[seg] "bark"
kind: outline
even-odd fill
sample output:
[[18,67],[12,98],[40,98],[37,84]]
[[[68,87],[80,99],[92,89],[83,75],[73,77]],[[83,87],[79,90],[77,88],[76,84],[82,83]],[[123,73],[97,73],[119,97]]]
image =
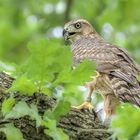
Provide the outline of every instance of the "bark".
[[[72,110],[65,116],[61,117],[61,118],[58,124],[58,127],[62,128],[64,132],[66,132],[69,136],[71,140],[105,140],[109,138],[111,134],[107,131],[108,128],[102,124],[101,120],[98,118],[97,114],[94,110],[91,112],[85,110],[83,111],[76,110]],[[16,127],[20,129],[23,134],[24,138],[27,140],[53,140],[50,137],[45,135],[44,132],[44,128],[42,127],[36,129],[36,126],[35,121],[32,120],[27,116],[17,119],[9,120],[8,122],[3,122],[3,117],[1,112],[0,114],[0,128],[4,126],[5,123],[7,123],[12,122]],[[41,94],[35,93],[34,96],[24,96],[16,92],[14,98],[18,101],[23,100],[27,102],[29,104],[33,103],[37,105],[39,112],[40,115],[43,115],[46,110],[49,109],[53,108],[56,102],[56,98],[51,98],[44,94]],[[9,97],[9,94],[5,90],[12,86],[11,85],[14,79],[8,75],[2,72],[0,74],[0,109],[4,100],[4,99]],[[5,134],[1,133],[0,134],[0,140],[6,140]]]

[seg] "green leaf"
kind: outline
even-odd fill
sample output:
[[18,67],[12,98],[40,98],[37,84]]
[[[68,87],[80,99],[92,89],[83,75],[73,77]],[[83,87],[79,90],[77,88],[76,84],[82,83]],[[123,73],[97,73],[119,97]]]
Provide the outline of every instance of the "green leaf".
[[10,98],[4,100],[2,104],[2,113],[4,117],[7,113],[9,113],[13,107],[15,103],[15,102],[14,98],[10,97]]
[[[30,56],[27,62],[23,67],[22,69],[23,73],[27,73],[26,74],[30,79],[34,81],[38,81],[38,83],[37,85],[42,92],[42,88],[47,84],[50,83],[56,79],[58,74],[59,73],[63,70],[65,69],[66,70],[70,69],[72,62],[71,58],[72,56],[72,55],[69,48],[60,46],[60,44],[56,43],[46,40],[41,40],[35,43],[30,43],[28,46],[28,48],[30,52]],[[62,55],[59,55],[60,54]]]
[[[52,41],[42,40],[36,43],[30,43],[28,47],[31,54],[31,55],[27,64],[26,71],[28,76],[32,78],[33,79],[38,80],[42,82],[52,81],[55,75],[54,74],[62,70],[66,65],[66,64],[71,63],[70,54],[70,52],[65,48],[60,46],[60,44],[55,44],[50,42]],[[57,55],[60,54],[61,52],[61,55]],[[65,56],[65,60],[64,58]]]
[[69,112],[71,104],[70,106],[70,103],[68,101],[60,100],[59,101],[56,106],[52,111],[49,110],[45,113],[44,118],[46,117],[50,119],[55,119],[57,122],[59,120],[61,116],[65,115]]
[[67,136],[65,133],[61,130],[63,129],[58,128],[57,129],[52,131],[47,129],[45,129],[45,133],[51,137],[55,140],[69,140],[68,134]]
[[73,71],[72,70],[71,77],[71,81],[72,79],[73,83],[76,83],[82,85],[86,82],[90,80],[91,78],[91,76],[95,76],[96,74],[96,70],[95,72],[96,68],[96,63],[94,62],[84,61],[83,63],[79,64],[77,68]]
[[26,115],[30,114],[30,109],[26,102],[22,101],[21,101],[17,103],[13,108],[5,117],[7,119],[12,118],[17,119]]
[[17,78],[13,83],[11,88],[7,90],[9,91],[7,92],[17,92],[17,91],[24,95],[32,96],[37,90],[37,86],[35,85],[33,81],[29,80],[25,75],[22,76]]
[[60,117],[66,115],[69,111],[71,107],[71,104],[67,101],[61,100],[60,99],[58,103],[53,111],[54,118],[57,120],[59,120]]
[[48,129],[46,129],[44,130],[45,134],[49,135],[51,137],[55,140],[69,140],[69,139],[68,135],[65,134],[62,130],[62,129],[56,127],[56,121],[54,120],[48,120],[47,124],[46,122],[46,127],[50,128]]
[[38,110],[36,105],[32,104],[30,106],[30,113],[28,115],[32,118],[36,120],[36,127],[39,127],[41,125],[42,119],[40,115],[38,114]]
[[64,70],[61,72],[60,73],[57,80],[56,80],[54,84],[59,83],[65,83],[72,84],[81,85],[85,84],[85,82],[89,81],[91,78],[91,76],[95,76],[96,74],[96,63],[94,62],[84,61],[84,62],[78,65],[75,70]]
[[8,118],[12,119],[11,118],[17,119],[23,117],[27,115],[31,117],[31,119],[37,120],[36,121],[36,123],[37,127],[41,125],[41,121],[42,121],[41,117],[38,113],[38,109],[37,109],[36,105],[32,104],[31,103],[30,108],[27,103],[23,101],[21,101],[17,103],[13,108],[5,117],[5,119],[10,119]]
[[113,130],[115,135],[119,138],[119,140],[127,139],[131,138],[129,139],[134,139],[135,136],[138,136],[140,129],[140,117],[139,119],[140,113],[140,109],[128,104],[125,105],[121,106],[120,106],[117,111],[117,115],[114,119],[112,123],[112,130]]
[[6,124],[5,127],[1,128],[0,127],[0,131],[5,133],[7,140],[24,140],[23,136],[20,130],[13,125],[14,124],[8,123],[10,124]]
[[0,61],[0,71],[4,71],[12,73],[14,73],[16,69],[15,66],[16,68],[16,64],[12,63],[9,63]]
[[70,109],[70,103],[62,100],[60,100],[57,104],[53,111],[47,111],[44,116],[44,119],[48,121],[43,124],[49,129],[45,129],[45,133],[51,137],[55,140],[69,140],[69,138],[62,130],[62,129],[56,127],[56,124],[60,117],[61,116],[62,116],[68,113]]

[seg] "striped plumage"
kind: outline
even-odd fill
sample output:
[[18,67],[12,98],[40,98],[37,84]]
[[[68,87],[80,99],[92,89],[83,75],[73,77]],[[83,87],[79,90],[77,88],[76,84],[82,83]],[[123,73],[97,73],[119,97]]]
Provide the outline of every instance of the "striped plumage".
[[[71,49],[74,54],[73,58],[74,62],[74,66],[86,59],[87,60],[92,61],[96,61],[97,65],[97,71],[98,71],[100,75],[93,81],[92,80],[92,85],[94,89],[94,91],[98,91],[104,97],[105,101],[105,110],[111,108],[113,113],[114,112],[113,107],[115,108],[119,103],[120,101],[125,102],[129,102],[136,105],[140,107],[140,85],[138,81],[137,80],[137,76],[140,75],[140,69],[136,64],[132,58],[124,51],[116,46],[109,43],[104,40],[101,36],[97,34],[94,28],[85,20],[79,19],[81,20],[74,20],[67,23],[64,28],[64,36],[66,40],[70,40],[72,42]],[[109,106],[113,106],[112,108]],[[77,28],[76,26],[77,23]]]

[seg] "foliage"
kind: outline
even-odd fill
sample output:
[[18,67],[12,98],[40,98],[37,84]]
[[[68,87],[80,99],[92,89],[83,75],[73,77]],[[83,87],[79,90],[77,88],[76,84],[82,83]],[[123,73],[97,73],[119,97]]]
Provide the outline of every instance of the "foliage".
[[117,115],[118,114],[114,119],[112,123],[112,130],[114,131],[114,135],[118,137],[119,140],[126,140],[131,139],[136,140],[140,140],[140,117],[139,119],[140,113],[140,109],[137,108],[131,105],[127,104],[120,106],[117,111]]
[[[70,100],[73,100],[74,96],[68,100],[63,99],[68,99],[67,97],[71,96],[71,87],[75,87],[76,91],[78,91],[78,84],[84,84],[85,81],[90,80],[90,76],[96,74],[94,73],[95,67],[95,63],[85,61],[83,64],[79,65],[76,70],[72,70],[72,54],[70,51],[69,47],[65,47],[61,46],[56,42],[52,42],[47,40],[41,40],[34,43],[30,43],[28,47],[30,54],[29,58],[25,62],[24,64],[19,67],[15,67],[18,69],[13,73],[16,73],[16,79],[13,83],[12,87],[7,91],[11,93],[14,92],[21,92],[19,93],[29,96],[33,96],[34,92],[42,93],[53,96],[55,95],[60,96],[57,89],[60,85],[64,89],[61,94],[61,97],[58,98],[57,103],[54,109],[45,112],[43,119],[38,113],[37,105],[33,104],[28,105],[25,101],[22,101],[15,103],[14,99],[11,97],[3,102],[2,107],[2,112],[5,117],[5,120],[14,118],[15,120],[24,116],[29,116],[31,119],[36,120],[36,127],[43,126],[47,127],[44,132],[56,140],[62,139],[67,140],[68,136],[59,128],[56,127],[56,125],[61,116],[67,114],[70,108],[71,104]],[[73,93],[76,94],[76,92]]]
[[36,120],[36,125],[37,127],[41,125],[41,118],[38,113],[38,110],[36,106],[37,105],[31,104],[29,107],[26,102],[22,101],[21,101],[17,103],[12,109],[5,117],[5,119],[13,118],[16,119],[20,118],[27,115],[31,117],[32,119]]
[[7,140],[24,140],[23,136],[21,132],[18,128],[14,127],[14,125],[12,124],[6,124],[4,128],[0,128],[0,131],[5,133],[6,135]]
[[68,140],[69,139],[67,135],[64,133],[63,132],[61,129],[56,127],[56,121],[54,120],[48,120],[47,124],[45,125],[50,129],[46,129],[45,132],[47,134],[53,138],[55,140],[63,140],[61,139],[65,140]]
[[9,113],[13,106],[14,106],[15,102],[14,98],[10,97],[10,98],[4,100],[2,104],[2,113],[4,117],[7,113]]
[[54,111],[50,111],[50,110],[45,112],[44,117],[45,118],[50,118],[50,119],[58,121],[60,118],[62,116],[68,113],[70,109],[70,103],[67,101],[60,100],[56,106],[53,110]]
[[18,91],[22,94],[25,95],[23,94],[27,95],[31,95],[30,96],[34,94],[37,90],[37,88],[35,84],[29,79],[24,75],[22,76],[17,78],[13,83],[12,87],[9,89],[7,90],[10,92],[14,92]]

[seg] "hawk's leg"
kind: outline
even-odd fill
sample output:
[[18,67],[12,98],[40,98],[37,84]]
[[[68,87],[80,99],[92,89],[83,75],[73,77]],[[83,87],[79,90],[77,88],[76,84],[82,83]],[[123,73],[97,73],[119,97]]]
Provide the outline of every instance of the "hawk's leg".
[[90,77],[93,79],[91,82],[87,82],[85,86],[89,89],[89,90],[88,94],[84,103],[80,105],[75,107],[76,106],[72,106],[72,108],[81,110],[82,109],[87,109],[91,111],[93,109],[93,105],[91,104],[92,98],[91,97],[94,90],[95,85],[96,87],[97,80],[100,75],[97,71],[96,74],[97,72],[97,75],[93,77],[94,76]]
[[92,98],[91,98],[93,91],[93,82],[89,82],[85,84],[87,85],[86,86],[89,90],[89,92],[86,99],[84,103],[78,106],[72,106],[72,108],[81,110],[82,109],[87,109],[91,111],[93,109],[93,105],[91,103]]
[[120,102],[118,98],[116,98],[114,94],[109,94],[105,96],[104,99],[105,99],[104,102],[104,108],[106,115],[106,119],[107,119],[114,115],[116,111],[116,107],[120,104]]

